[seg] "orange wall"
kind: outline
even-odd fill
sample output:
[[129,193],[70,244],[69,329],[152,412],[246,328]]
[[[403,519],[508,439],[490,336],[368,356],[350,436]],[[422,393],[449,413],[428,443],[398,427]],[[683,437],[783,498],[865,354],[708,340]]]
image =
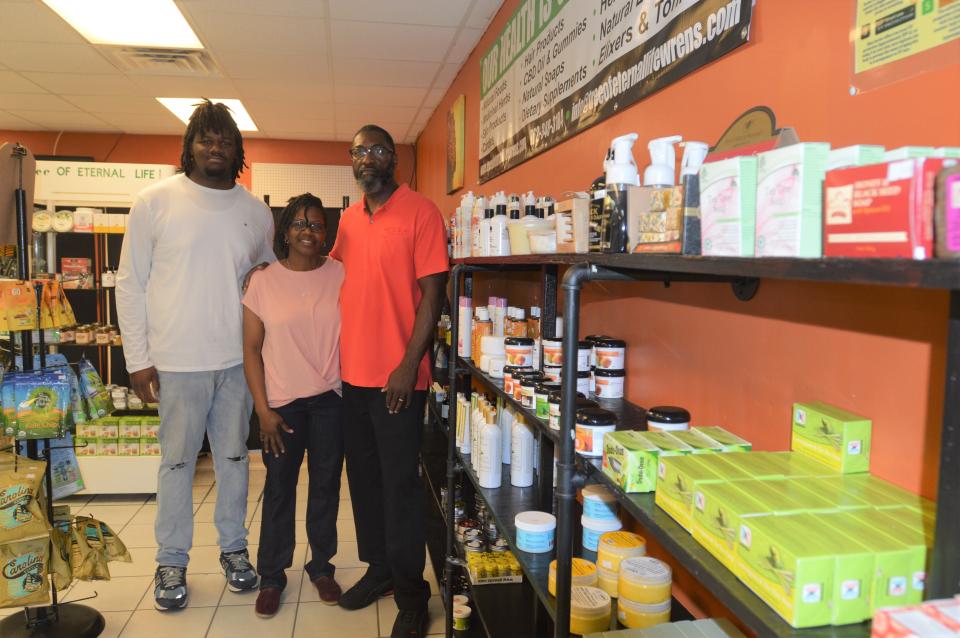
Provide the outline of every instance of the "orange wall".
[[[791,402],[822,399],[868,415],[874,420],[873,472],[929,497],[935,497],[943,394],[947,298],[946,293],[881,287],[801,283],[763,280],[758,297],[748,303],[737,302],[725,285],[678,284],[666,290],[656,284],[593,284],[585,291],[581,333],[618,334],[629,341],[627,398],[643,405],[680,404],[691,409],[696,423],[725,425],[754,441],[758,449],[788,449]],[[452,85],[417,142],[419,189],[450,214],[467,188],[483,194],[498,190],[561,194],[566,190],[585,189],[602,170],[601,161],[611,138],[635,130],[641,137],[635,153],[641,168],[649,162],[644,142],[650,138],[679,132],[685,138],[715,141],[737,115],[758,104],[772,107],[781,125],[794,127],[803,141],[829,141],[836,147],[855,143],[960,145],[960,66],[956,65],[853,97],[849,95],[851,3],[826,0],[804,2],[762,1],[756,7],[750,44],[482,186],[478,186],[479,60],[517,6],[518,0],[508,0]],[[446,112],[459,94],[466,94],[466,188],[452,197],[445,194]],[[492,284],[493,293],[511,291],[513,304],[522,303],[517,284]]]
[[[36,155],[52,155],[56,143],[56,153],[60,155],[92,156],[95,161],[106,162],[154,163],[178,165],[182,148],[182,137],[165,135],[110,134],[65,132],[57,142],[57,132],[10,131],[0,130],[0,142],[20,142]],[[348,151],[350,144],[346,142],[331,142],[263,139],[247,137],[244,141],[247,166],[251,166],[253,162],[337,165],[350,165]],[[398,178],[403,182],[413,182],[414,153],[411,145],[398,145]],[[247,188],[251,188],[251,171],[247,168],[238,180]]]

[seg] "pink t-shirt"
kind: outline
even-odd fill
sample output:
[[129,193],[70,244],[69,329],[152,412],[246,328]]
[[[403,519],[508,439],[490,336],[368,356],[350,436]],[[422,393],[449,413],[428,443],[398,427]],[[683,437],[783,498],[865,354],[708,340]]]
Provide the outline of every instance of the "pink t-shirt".
[[341,395],[340,361],[339,356],[340,321],[339,295],[344,276],[343,264],[329,257],[320,268],[304,272],[292,271],[277,261],[253,276],[242,303],[261,319],[266,330],[262,349],[267,397],[270,407],[280,407],[299,398],[307,398],[333,390]]

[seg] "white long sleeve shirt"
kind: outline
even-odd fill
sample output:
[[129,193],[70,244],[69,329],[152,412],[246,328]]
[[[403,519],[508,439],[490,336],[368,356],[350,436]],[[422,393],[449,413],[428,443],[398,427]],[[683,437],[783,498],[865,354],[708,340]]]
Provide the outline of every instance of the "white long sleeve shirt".
[[132,207],[123,243],[117,279],[117,311],[127,369],[130,374],[153,366],[162,371],[204,371],[225,369],[242,363],[242,325],[241,288],[244,275],[257,263],[275,261],[272,246],[274,227],[271,211],[239,184],[226,191],[200,186],[181,173],[142,190]]

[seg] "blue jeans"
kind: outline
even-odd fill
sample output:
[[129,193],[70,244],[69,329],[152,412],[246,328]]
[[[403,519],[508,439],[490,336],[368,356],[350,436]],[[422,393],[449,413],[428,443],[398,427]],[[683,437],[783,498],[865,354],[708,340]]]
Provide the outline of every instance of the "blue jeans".
[[242,365],[223,370],[196,372],[159,372],[160,392],[160,427],[161,463],[158,475],[158,508],[155,531],[158,547],[156,558],[159,565],[187,567],[193,534],[193,509],[192,488],[197,456],[203,443],[204,433],[208,436],[214,461],[217,489],[215,519],[221,550],[227,552],[243,550],[247,545],[247,530],[245,526],[249,470],[246,440],[248,435],[252,401],[245,380]]

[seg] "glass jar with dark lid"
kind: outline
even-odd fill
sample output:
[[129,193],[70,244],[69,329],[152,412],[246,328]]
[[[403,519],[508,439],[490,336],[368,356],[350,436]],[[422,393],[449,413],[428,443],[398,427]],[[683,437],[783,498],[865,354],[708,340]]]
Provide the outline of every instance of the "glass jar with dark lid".
[[534,339],[526,337],[506,337],[504,340],[504,346],[526,346],[528,345],[532,347],[535,344]]
[[679,423],[689,423],[691,416],[689,411],[681,407],[675,406],[657,406],[649,408],[647,412],[647,417],[648,423],[651,421],[670,424]]
[[582,407],[577,410],[576,415],[576,422],[581,425],[600,426],[617,425],[617,418],[616,414],[608,410],[597,407]]

